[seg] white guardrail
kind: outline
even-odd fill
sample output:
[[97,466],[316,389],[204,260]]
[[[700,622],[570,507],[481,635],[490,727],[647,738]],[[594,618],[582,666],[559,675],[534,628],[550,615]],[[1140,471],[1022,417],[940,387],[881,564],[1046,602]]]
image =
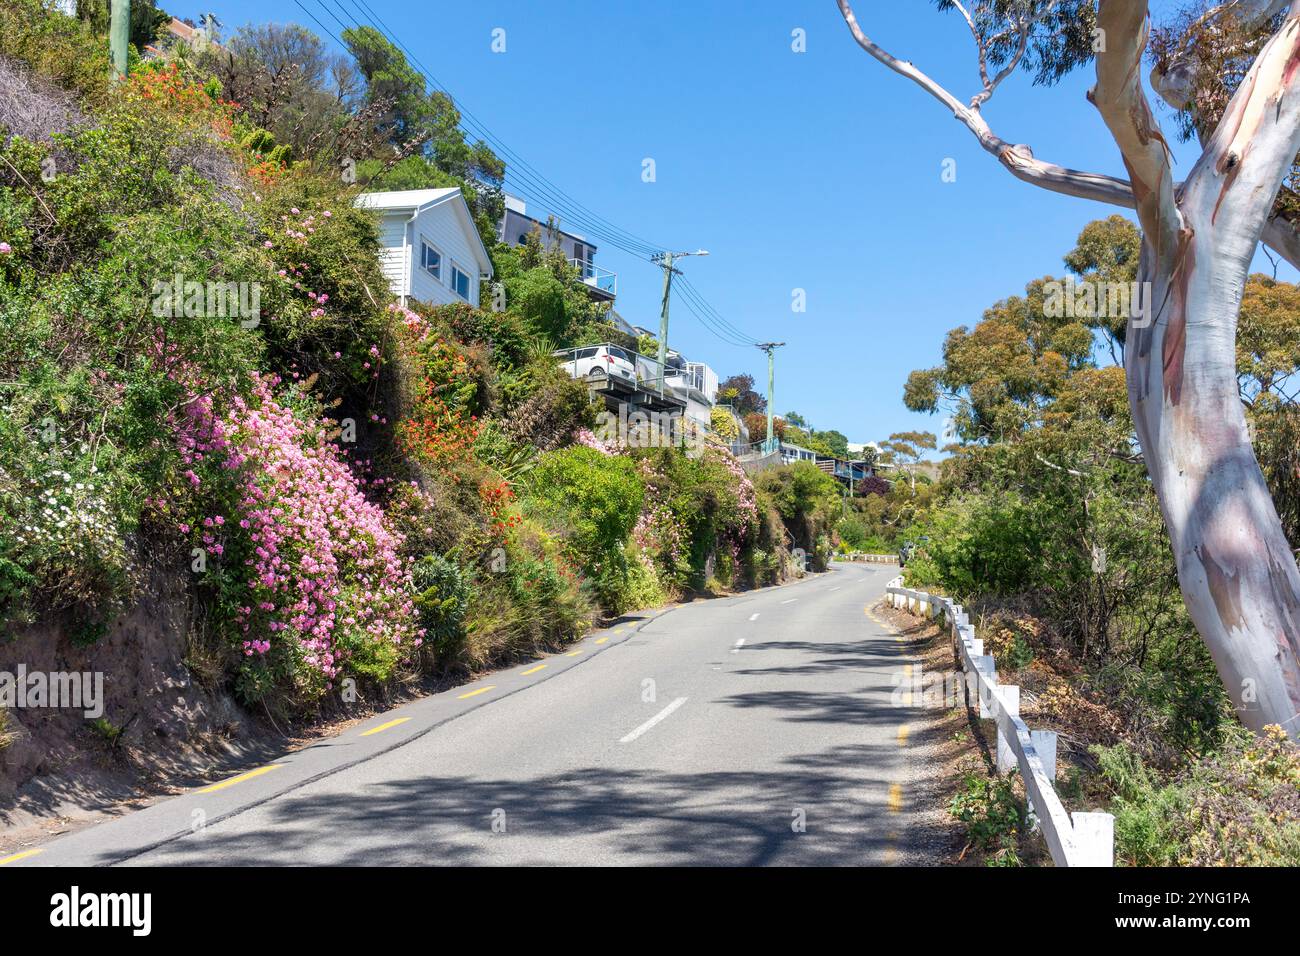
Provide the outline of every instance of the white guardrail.
[[975,637],[975,631],[961,605],[954,603],[950,598],[906,588],[900,575],[887,584],[888,600],[895,607],[926,618],[942,618],[948,626],[965,671],[966,705],[971,708],[970,689],[977,689],[979,718],[992,718],[997,724],[997,770],[1002,773],[1018,768],[1028,796],[1030,813],[1043,835],[1056,866],[1113,867],[1113,815],[1102,812],[1067,812],[1055,790],[1056,736],[1054,731],[1031,731],[1019,716],[1019,686],[999,684],[993,656],[983,654],[983,641]]
[[834,560],[841,560],[878,563],[887,563],[894,564],[898,563],[898,556],[895,554],[873,554],[858,552],[850,552],[843,554],[834,556]]

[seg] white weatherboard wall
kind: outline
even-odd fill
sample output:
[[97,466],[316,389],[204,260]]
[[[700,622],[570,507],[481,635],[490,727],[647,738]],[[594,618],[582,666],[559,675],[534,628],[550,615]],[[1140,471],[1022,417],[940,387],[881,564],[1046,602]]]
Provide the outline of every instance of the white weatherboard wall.
[[406,269],[405,260],[409,259],[408,250],[402,239],[408,217],[400,214],[390,213],[383,216],[380,223],[379,238],[382,246],[381,257],[381,267],[395,295],[403,295],[406,287]]
[[[480,278],[492,276],[492,266],[459,188],[367,193],[358,198],[358,204],[381,213],[379,236],[382,247],[381,264],[394,294],[405,302],[408,298],[434,305],[465,303],[475,306],[480,305]],[[421,242],[427,242],[442,255],[441,274],[436,277],[423,267]],[[468,296],[463,298],[454,291],[452,280],[453,265],[469,276]]]
[[999,684],[993,656],[983,654],[983,641],[975,638],[975,631],[962,607],[946,597],[904,587],[902,575],[891,581],[886,589],[891,605],[918,615],[945,620],[967,677],[967,688],[977,696],[977,701],[967,701],[968,706],[978,705],[979,716],[997,722],[997,765],[999,772],[1019,769],[1032,811],[1057,866],[1113,867],[1113,815],[1102,812],[1066,812],[1055,790],[1056,733],[1051,731],[1031,731],[1019,717],[1019,686]]

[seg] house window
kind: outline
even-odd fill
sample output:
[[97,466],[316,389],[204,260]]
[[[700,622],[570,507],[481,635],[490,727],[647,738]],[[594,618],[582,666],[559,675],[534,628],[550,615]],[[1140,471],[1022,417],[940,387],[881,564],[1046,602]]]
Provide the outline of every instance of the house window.
[[442,257],[439,251],[426,241],[421,240],[421,267],[439,281],[441,281],[442,269]]
[[591,261],[591,250],[582,243],[575,243],[574,247],[575,259],[575,265],[579,272],[581,278],[590,278],[593,273]]
[[463,271],[457,266],[453,265],[451,271],[451,283],[453,291],[463,299],[469,300],[470,296],[470,278],[468,274]]

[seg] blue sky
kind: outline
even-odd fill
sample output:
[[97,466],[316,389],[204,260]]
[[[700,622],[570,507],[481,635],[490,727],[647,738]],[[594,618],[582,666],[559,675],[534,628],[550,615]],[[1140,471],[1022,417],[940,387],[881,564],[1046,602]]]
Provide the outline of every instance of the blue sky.
[[[708,248],[711,257],[684,261],[690,280],[719,312],[754,339],[787,341],[777,358],[777,411],[797,410],[820,429],[836,428],[858,442],[915,427],[940,432],[942,419],[909,413],[900,398],[909,371],[938,363],[943,336],[1035,277],[1064,272],[1062,258],[1085,223],[1118,210],[1042,191],[1012,179],[936,101],[859,50],[831,1],[794,3],[777,0],[659,0],[653,4],[594,0],[476,0],[454,4],[367,0],[372,8],[463,106],[527,163],[589,209],[633,234],[677,249]],[[997,133],[1009,141],[1029,143],[1038,157],[1077,168],[1124,176],[1117,150],[1084,94],[1094,79],[1090,66],[1052,88],[1035,88],[1024,73],[1007,80],[983,111]],[[978,85],[971,37],[957,14],[938,14],[929,2],[858,0],[858,19],[884,48],[919,65],[964,100]],[[651,264],[602,245],[595,262],[618,273],[618,310],[633,323],[657,329],[662,273]],[[746,370],[766,384],[763,354],[721,342],[675,301],[670,336],[672,346],[726,374]],[[244,22],[297,22],[321,32],[292,0],[163,0],[170,13],[193,17],[211,9],[231,32]],[[1174,143],[1181,176],[1196,157],[1192,145]],[[334,33],[340,29],[315,0],[302,1]],[[807,312],[792,312],[792,289],[806,289]],[[806,53],[792,51],[792,30],[806,31]],[[505,30],[506,52],[492,52],[493,30]],[[655,160],[656,182],[641,181],[645,158]],[[956,182],[940,178],[945,159],[956,160]],[[324,0],[342,18],[337,0]]]

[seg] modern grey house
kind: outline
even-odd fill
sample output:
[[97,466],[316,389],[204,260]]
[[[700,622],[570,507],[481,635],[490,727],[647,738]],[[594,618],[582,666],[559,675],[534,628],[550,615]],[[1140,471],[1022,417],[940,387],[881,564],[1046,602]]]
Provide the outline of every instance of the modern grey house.
[[617,274],[598,268],[594,263],[597,246],[579,235],[560,228],[548,229],[548,223],[527,214],[525,200],[508,194],[505,197],[505,212],[499,227],[499,237],[502,242],[516,246],[522,246],[531,232],[538,231],[542,243],[548,247],[558,245],[565,257],[578,271],[581,278],[591,291],[592,296],[603,301],[613,301],[617,292]]

